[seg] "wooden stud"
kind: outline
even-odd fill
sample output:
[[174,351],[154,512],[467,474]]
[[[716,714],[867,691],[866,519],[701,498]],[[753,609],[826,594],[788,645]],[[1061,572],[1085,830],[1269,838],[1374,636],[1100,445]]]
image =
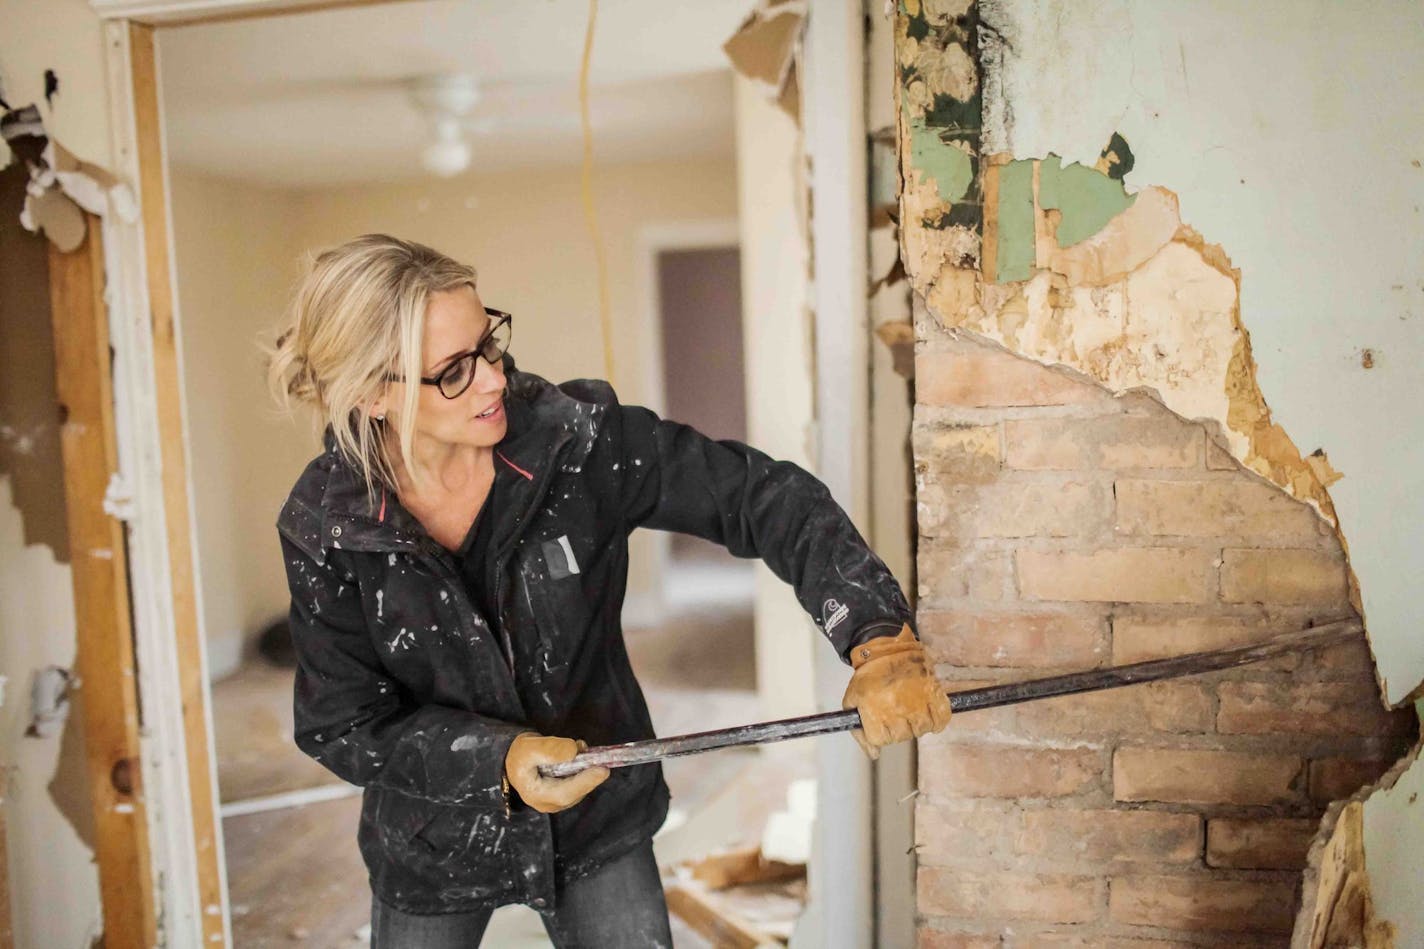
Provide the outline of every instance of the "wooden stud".
[[224,897],[207,693],[195,589],[194,561],[182,414],[182,391],[179,370],[169,243],[167,193],[165,188],[154,27],[130,22],[129,27],[146,274],[150,308],[163,489],[175,629],[175,648],[183,713],[183,730],[197,863],[199,905],[207,909],[201,914],[204,946],[224,943],[223,914],[210,909],[223,906]]
[[117,466],[107,314],[102,292],[104,268],[99,218],[86,214],[87,233],[84,245],[67,255],[50,246],[49,265],[57,392],[62,411],[61,442],[77,636],[76,670],[95,828],[95,848],[103,910],[105,945],[111,949],[152,946],[156,938],[156,913],[139,757],[138,712],[128,594],[124,528],[103,509],[108,483]]

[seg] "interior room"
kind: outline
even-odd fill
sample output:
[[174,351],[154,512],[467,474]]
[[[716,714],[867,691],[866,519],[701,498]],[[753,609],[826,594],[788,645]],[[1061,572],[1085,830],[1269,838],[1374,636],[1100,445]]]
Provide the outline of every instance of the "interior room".
[[[606,379],[621,400],[796,465],[825,486],[744,500],[728,521],[762,544],[754,558],[681,533],[634,531],[618,628],[649,711],[669,790],[650,848],[674,946],[1166,947],[1422,946],[1424,654],[1410,588],[1419,569],[1422,313],[1424,14],[1404,0],[1358,9],[1321,0],[1235,4],[1020,0],[538,0],[0,0],[0,679],[0,947],[380,945],[370,866],[357,845],[364,805],[404,797],[408,824],[378,830],[430,848],[454,826],[468,857],[483,827],[539,826],[537,783],[513,764],[524,724],[486,720],[438,749],[491,778],[453,803],[435,784],[389,787],[420,768],[358,771],[297,722],[324,672],[300,640],[318,608],[296,598],[275,527],[289,490],[322,445],[315,415],[278,411],[264,369],[312,255],[365,233],[422,242],[476,268],[480,301],[512,315],[509,351],[519,370],[552,380]],[[533,898],[496,908],[482,945],[555,945]],[[336,542],[311,561],[378,618],[385,590],[341,569],[386,561]],[[904,593],[869,624],[843,622],[876,583]],[[571,535],[552,531],[536,563],[576,574]],[[628,747],[581,749],[632,782]],[[843,518],[855,530],[825,544],[806,526]],[[483,335],[465,356],[481,380],[494,371]],[[677,742],[747,725],[712,751]],[[780,517],[799,521],[791,543],[757,532]],[[630,890],[596,925],[634,914]],[[505,457],[506,478],[537,481]]]

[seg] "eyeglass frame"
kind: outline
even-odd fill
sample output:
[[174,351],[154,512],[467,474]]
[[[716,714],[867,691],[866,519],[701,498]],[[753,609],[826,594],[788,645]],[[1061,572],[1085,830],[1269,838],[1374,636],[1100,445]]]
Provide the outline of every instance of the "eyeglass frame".
[[[491,325],[480,338],[475,348],[450,357],[443,368],[433,377],[419,377],[420,385],[434,385],[442,396],[448,400],[459,398],[473,383],[476,373],[472,371],[469,379],[461,389],[453,395],[447,394],[440,384],[440,379],[466,358],[473,357],[484,360],[492,366],[496,364],[483,355],[482,350],[492,335],[503,325],[509,325],[512,341],[512,313],[485,306],[484,313],[491,318]],[[403,376],[387,373],[384,381],[391,382],[406,381]],[[507,352],[509,343],[506,343],[505,349],[500,352],[500,359]]]

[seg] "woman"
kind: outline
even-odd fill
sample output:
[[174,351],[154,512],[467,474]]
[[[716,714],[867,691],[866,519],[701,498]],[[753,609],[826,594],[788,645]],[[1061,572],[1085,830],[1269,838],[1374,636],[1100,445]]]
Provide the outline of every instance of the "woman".
[[580,747],[650,738],[653,728],[619,628],[631,531],[639,526],[692,533],[762,560],[789,583],[839,655],[855,667],[845,702],[860,709],[866,750],[944,727],[950,708],[908,623],[911,614],[901,590],[821,484],[803,470],[732,441],[714,441],[640,407],[621,405],[605,382],[580,380],[557,386],[517,369],[507,353],[512,317],[482,305],[473,269],[419,244],[373,233],[321,253],[299,288],[269,368],[275,391],[313,404],[326,422],[325,450],[300,475],[277,522],[292,596],[290,623],[299,663],[295,684],[296,744],[339,776],[365,788],[358,839],[373,891],[374,947],[465,947],[477,944],[494,907],[520,901],[539,910],[557,946],[669,946],[669,923],[650,841],[668,811],[668,792],[659,766],[591,770],[563,779],[540,778],[538,765],[571,759]]

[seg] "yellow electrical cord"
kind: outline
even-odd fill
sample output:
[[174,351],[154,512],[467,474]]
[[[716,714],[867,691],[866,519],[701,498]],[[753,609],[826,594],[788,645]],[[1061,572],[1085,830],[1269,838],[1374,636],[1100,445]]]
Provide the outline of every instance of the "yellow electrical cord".
[[611,315],[608,293],[606,262],[603,244],[598,226],[592,186],[593,149],[589,102],[589,73],[597,10],[597,0],[589,0],[589,14],[579,79],[579,94],[583,143],[582,176],[582,196],[585,214],[596,260],[600,322],[603,344],[605,378],[615,386]]

